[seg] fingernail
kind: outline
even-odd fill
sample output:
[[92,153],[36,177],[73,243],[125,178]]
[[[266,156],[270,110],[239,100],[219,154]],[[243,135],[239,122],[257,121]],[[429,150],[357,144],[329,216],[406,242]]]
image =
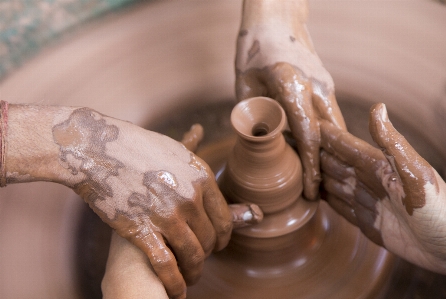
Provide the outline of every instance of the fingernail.
[[[246,213],[250,214],[249,219],[250,220],[246,220],[247,223],[252,224],[256,224],[262,221],[263,219],[263,213],[259,207],[260,206],[258,206],[254,204],[250,204],[249,206],[250,210]],[[244,216],[245,218],[245,215]]]
[[229,206],[232,212],[233,218],[233,223],[234,229],[243,227],[259,223],[263,218],[263,213],[257,205],[253,204],[239,204],[241,205],[235,204],[237,205],[231,205]]
[[373,105],[370,112],[370,116],[369,129],[373,139],[380,147],[385,147],[384,143],[387,136],[389,132],[388,127],[389,125],[393,127],[389,119],[386,107],[386,105],[382,103],[377,104]]
[[372,119],[375,124],[378,122],[381,123],[389,122],[389,119],[387,111],[386,105],[382,103],[378,103],[378,104],[373,105],[371,109],[371,121]]
[[375,106],[377,106],[376,109],[379,114],[381,121],[389,121],[386,105],[382,103],[380,103]]

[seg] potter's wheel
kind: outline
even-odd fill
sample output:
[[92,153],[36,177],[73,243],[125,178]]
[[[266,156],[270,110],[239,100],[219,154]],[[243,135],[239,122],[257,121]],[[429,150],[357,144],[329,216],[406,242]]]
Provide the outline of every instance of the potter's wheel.
[[[218,165],[222,162],[221,157],[209,157],[209,152],[227,153],[233,144],[234,133],[229,121],[231,110],[235,104],[235,100],[223,100],[214,104],[202,105],[192,105],[171,111],[170,117],[162,116],[147,128],[167,135],[175,139],[180,140],[184,133],[193,123],[201,123],[205,129],[205,137],[198,150],[198,154],[204,155],[207,162]],[[385,270],[390,280],[383,284],[385,291],[372,298],[446,298],[446,276],[436,274],[422,269],[400,259],[394,258],[392,265]],[[81,254],[79,260],[82,282],[82,290],[91,298],[101,298],[99,291],[99,285],[105,265],[103,257],[107,255],[108,245],[108,227],[101,222],[90,209],[85,209],[83,216],[88,221],[82,228],[80,243],[89,246],[89,252],[81,248]],[[369,107],[365,105],[352,104],[360,101],[337,96],[348,127],[357,136],[366,140],[370,139],[368,131],[368,113]],[[440,161],[435,160],[442,155],[428,146],[426,138],[418,133],[416,129],[394,116],[390,110],[390,116],[396,128],[402,132],[415,146],[418,151],[427,153],[426,157],[432,165],[446,163],[446,160]],[[97,242],[98,232],[104,233],[102,241]],[[361,255],[360,258],[369,259],[373,257]],[[323,205],[323,211],[330,209],[327,205]],[[367,288],[367,282],[363,282],[362,288]],[[428,159],[430,154],[434,159]],[[195,287],[191,290],[197,293]],[[333,212],[327,211],[332,216]]]
[[[0,83],[1,98],[13,102],[89,106],[106,114],[152,128],[155,122],[166,124],[166,119],[185,113],[187,106],[198,115],[221,109],[233,95],[235,42],[240,14],[240,1],[169,1],[137,5],[115,16],[109,16],[88,26],[65,42],[46,51]],[[431,164],[444,174],[446,127],[446,41],[443,37],[446,26],[446,7],[434,1],[335,1],[310,1],[311,11],[309,28],[322,61],[334,77],[341,106],[353,133],[368,139],[366,113],[373,102],[380,101],[385,102],[397,127],[405,134],[410,133],[409,140]],[[92,265],[78,262],[80,257],[96,260],[106,251],[95,241],[90,245],[77,238],[81,220],[92,235],[102,230],[84,219],[84,205],[70,190],[54,184],[40,183],[11,186],[0,191],[0,298],[96,298],[90,293],[80,293],[77,265]],[[400,261],[392,280],[395,287],[389,291],[388,298],[437,298],[443,295],[444,277],[427,272]],[[184,119],[167,125],[168,134],[178,139],[189,126]],[[82,278],[99,277],[95,269],[86,267]],[[213,126],[200,118],[189,122],[202,122],[207,132]],[[183,106],[180,112],[175,109],[180,101]],[[84,255],[80,255],[79,247],[84,249]]]
[[[205,138],[197,152],[205,156],[211,151],[217,153],[228,152],[227,146],[224,141],[230,139],[234,134],[229,122],[230,111],[236,102],[228,100],[202,107],[191,107],[187,109],[178,109],[186,112],[176,114],[164,123],[158,122],[150,128],[180,140],[182,135],[193,123],[200,122],[205,128]],[[446,295],[446,276],[436,274],[419,268],[403,260],[396,258],[392,262],[392,266],[385,270],[389,280],[388,284],[382,284],[387,290],[371,298],[441,298]],[[361,100],[337,96],[343,113],[346,117],[346,122],[349,130],[362,139],[369,140],[368,125],[368,115],[369,107],[359,104]],[[439,161],[436,159],[442,155],[428,146],[426,138],[418,133],[412,126],[395,116],[390,112],[390,116],[396,128],[405,134],[408,139],[413,143],[419,152],[424,152],[428,161],[431,154],[434,159],[429,162],[433,165],[437,163],[445,166],[446,160]],[[218,157],[207,157],[208,162],[215,164],[221,163]],[[367,281],[360,287],[367,288]],[[196,295],[196,290],[192,290],[191,294]],[[322,209],[331,209],[324,205]],[[215,114],[215,118],[208,116]],[[373,258],[363,256],[364,259]]]

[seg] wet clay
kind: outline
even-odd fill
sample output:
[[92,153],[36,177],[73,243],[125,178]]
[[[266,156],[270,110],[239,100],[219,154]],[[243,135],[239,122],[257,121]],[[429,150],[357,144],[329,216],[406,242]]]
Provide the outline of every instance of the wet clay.
[[[179,178],[183,173],[163,170],[145,171],[142,176],[142,185],[146,188],[137,192],[132,192],[126,201],[128,210],[120,209],[116,211],[113,221],[117,233],[143,250],[144,255],[135,255],[130,263],[135,265],[147,263],[147,256],[153,269],[160,278],[170,296],[181,298],[185,297],[185,284],[192,284],[199,278],[205,257],[209,255],[212,250],[226,245],[224,238],[229,239],[230,220],[233,228],[237,228],[257,223],[264,217],[262,211],[254,204],[243,204],[230,205],[228,210],[223,197],[218,191],[217,184],[212,175],[208,182],[204,182],[204,187],[199,185],[200,181],[193,182],[196,193],[196,200],[180,195],[181,183]],[[126,241],[122,241],[119,246],[112,242],[110,251],[115,253],[108,261],[107,271],[105,275],[107,283],[114,277],[123,275],[132,281],[146,274],[141,270],[132,273],[122,274],[122,267],[118,266],[120,260],[127,260],[126,250],[133,246]],[[195,149],[203,136],[203,128],[199,125],[194,125],[184,136],[183,140],[186,144],[182,148],[189,158],[186,164],[190,170],[198,172],[210,171],[200,158],[183,148]],[[105,285],[106,297],[114,296],[113,289],[117,288],[118,292],[129,284],[122,283],[118,285]],[[107,220],[107,215],[100,210],[98,214]]]
[[[59,159],[66,170],[79,181],[71,186],[104,221],[117,231],[120,235],[139,247],[148,257],[155,272],[162,282],[170,296],[181,298],[185,296],[186,284],[192,284],[199,278],[204,260],[212,251],[225,247],[230,237],[232,215],[207,165],[180,143],[163,135],[145,130],[132,124],[107,117],[90,109],[82,108],[75,110],[63,121],[55,125],[52,130],[53,139],[59,148]],[[194,127],[190,136],[186,136],[191,148],[195,147],[202,134],[201,127]],[[252,213],[251,223],[258,219]]]
[[319,157],[320,137],[318,119],[328,120],[340,128],[345,129],[345,124],[334,96],[334,83],[332,77],[324,67],[315,50],[306,25],[309,11],[307,0],[299,0],[283,1],[278,5],[272,1],[264,1],[244,0],[242,20],[237,41],[237,46],[235,66],[236,70],[236,96],[239,101],[256,96],[265,96],[273,98],[279,102],[286,111],[290,128],[297,143],[297,149],[301,159],[304,172],[304,197],[309,200],[317,200],[319,192],[319,185],[321,181]]
[[384,104],[376,104],[371,109],[371,116],[369,124],[369,129],[374,140],[382,149],[387,158],[399,175],[398,181],[403,185],[405,192],[401,197],[402,202],[404,205],[408,214],[413,215],[414,210],[422,207],[426,204],[425,200],[426,196],[425,191],[425,187],[427,183],[436,186],[437,193],[440,191],[432,168],[429,163],[418,154],[402,135],[397,132],[389,120],[386,109]]
[[266,214],[281,211],[298,199],[302,191],[302,167],[296,153],[286,143],[282,133],[286,123],[285,113],[278,103],[271,99],[260,97],[246,100],[237,105],[231,113],[231,122],[239,137],[232,152],[228,158],[224,174],[220,185],[227,199],[237,203],[256,203]]
[[59,158],[63,166],[69,170],[74,177],[80,173],[85,174],[85,179],[73,186],[83,198],[89,202],[93,203],[97,200],[105,200],[106,197],[113,197],[113,191],[107,180],[110,176],[117,176],[119,169],[124,167],[123,163],[116,159],[106,154],[106,144],[116,140],[120,130],[114,125],[108,125],[102,115],[88,108],[81,108],[76,110],[70,115],[69,119],[53,127],[52,131],[54,141],[59,147]]
[[236,90],[238,99],[243,99],[260,95],[267,96],[276,99],[282,106],[286,112],[291,130],[296,141],[299,154],[303,157],[302,162],[305,173],[304,182],[304,190],[306,199],[316,199],[318,194],[318,188],[321,178],[319,172],[319,155],[320,137],[318,119],[326,119],[341,129],[345,129],[345,124],[334,96],[334,89],[326,82],[310,77],[298,67],[289,63],[279,62],[260,68],[254,67],[242,72],[237,70],[237,79]]
[[347,132],[340,130],[327,122],[321,122],[322,148],[322,168],[324,175],[323,185],[327,192],[326,197],[329,204],[340,214],[359,227],[364,234],[373,241],[399,256],[421,267],[444,274],[444,254],[440,249],[444,233],[441,228],[445,218],[443,211],[446,185],[435,170],[409,145],[407,141],[391,124],[384,105],[379,104],[372,107],[369,128],[373,138],[382,149],[382,151]]
[[[276,298],[377,298],[386,291],[386,282],[391,273],[393,257],[385,250],[375,245],[362,235],[358,229],[339,216],[324,203],[306,201],[297,193],[285,208],[275,209],[274,205],[281,206],[284,201],[271,193],[267,207],[274,206],[259,225],[234,230],[229,245],[223,251],[213,254],[206,260],[202,276],[198,284],[188,288],[188,298]],[[276,126],[248,113],[239,113],[240,106],[246,105],[242,101],[235,109],[231,117],[237,136],[218,141],[201,149],[197,153],[211,166],[228,201],[233,202],[242,201],[237,197],[228,197],[236,192],[233,188],[245,189],[251,200],[256,201],[259,196],[255,193],[262,189],[259,185],[251,189],[251,184],[236,183],[232,181],[245,177],[242,170],[249,169],[250,159],[258,159],[257,154],[266,148],[264,139],[272,138],[274,146],[279,146],[275,139],[283,139],[282,134],[275,134],[275,128],[279,133],[283,129],[280,118],[274,121]],[[231,155],[236,155],[241,151],[244,158],[243,167],[236,171],[229,171]],[[243,153],[246,149],[238,150],[239,144],[244,142],[252,146],[259,140],[263,140],[259,149]],[[268,106],[269,119],[275,120],[274,106]],[[275,185],[277,194],[281,193],[281,185]],[[258,173],[262,172],[262,162],[258,162]],[[269,104],[276,102],[263,98],[259,98]],[[248,121],[240,121],[239,117],[247,117]],[[227,178],[235,173],[237,178]],[[273,178],[262,178],[267,182]],[[248,112],[257,110],[249,107]],[[231,182],[230,189],[225,183]],[[294,152],[294,160],[299,158]],[[258,113],[262,114],[263,109],[259,109]],[[251,201],[243,198],[243,202]],[[269,173],[273,177],[278,175]]]
[[263,220],[264,215],[261,209],[257,205],[251,204],[245,205],[247,204],[232,204],[229,206],[232,214],[233,229],[238,229],[246,226],[251,225],[257,224]]
[[[376,205],[376,200],[385,198],[387,195],[386,191],[382,184],[383,180],[391,180],[390,176],[394,173],[389,164],[384,160],[381,152],[370,146],[365,142],[356,138],[347,132],[338,129],[328,122],[321,122],[321,142],[324,149],[321,154],[321,167],[324,174],[323,179],[324,188],[328,192],[329,196],[325,198],[339,213],[345,217],[352,223],[357,226],[372,240],[377,244],[384,246],[380,230],[374,226],[379,214]],[[355,148],[349,145],[355,144]]]

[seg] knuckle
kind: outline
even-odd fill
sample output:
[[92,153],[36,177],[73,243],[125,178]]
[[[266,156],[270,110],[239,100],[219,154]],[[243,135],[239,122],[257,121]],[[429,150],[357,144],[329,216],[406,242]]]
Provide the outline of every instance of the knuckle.
[[283,62],[279,62],[275,64],[273,70],[278,72],[289,71],[294,71],[294,68],[289,63]]
[[221,236],[225,236],[231,233],[233,225],[231,221],[227,221],[222,225],[221,225],[219,229],[217,231],[217,235],[221,237]]
[[202,245],[204,253],[204,254],[206,257],[209,256],[213,249],[215,245],[216,241],[216,236],[214,232],[212,235],[207,238],[206,239],[203,243]]
[[195,275],[190,276],[189,279],[193,277],[198,276],[201,274],[201,270],[203,269],[204,261],[205,257],[203,253],[202,255],[197,255],[189,259],[186,264],[184,268]]
[[168,285],[166,285],[166,289],[168,293],[170,298],[180,299],[181,298],[186,298],[186,285],[182,279],[181,281],[177,281],[173,282]]
[[197,269],[201,268],[204,263],[205,257],[205,255],[203,251],[201,250],[197,250],[190,258],[187,264],[189,265],[187,266],[193,269]]
[[176,263],[174,262],[173,258],[167,255],[167,254],[164,254],[157,256],[153,259],[152,264],[153,268],[157,270],[157,271],[166,272],[170,270]]
[[189,268],[195,268],[204,262],[205,258],[205,254],[200,244],[191,243],[187,243],[182,246],[178,248],[181,252],[183,252],[182,258],[179,259],[180,264]]
[[182,273],[187,285],[191,285],[196,283],[199,279],[201,276],[204,265],[205,256],[203,251],[202,250],[198,250],[198,251],[188,258],[187,262],[184,266],[184,268],[182,267],[183,272]]

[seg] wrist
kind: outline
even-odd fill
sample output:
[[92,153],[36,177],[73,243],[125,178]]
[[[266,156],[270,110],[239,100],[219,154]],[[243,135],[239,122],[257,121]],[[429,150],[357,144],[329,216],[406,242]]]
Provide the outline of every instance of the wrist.
[[309,12],[307,0],[291,0],[287,1],[269,0],[244,0],[243,7],[241,30],[248,30],[253,28],[273,25],[279,22],[284,23],[292,32],[297,33],[301,31],[302,26],[306,24]]
[[9,105],[8,114],[7,132],[5,142],[6,147],[5,154],[5,164],[6,183],[18,183],[38,181],[50,181],[64,184],[69,179],[70,173],[62,165],[59,160],[59,148],[54,140],[52,130],[55,124],[69,115],[75,109],[70,107],[42,106],[18,105]]
[[312,61],[317,56],[310,36],[306,26],[306,22],[308,14],[307,0],[276,1],[270,0],[244,0],[242,23],[237,41],[237,45],[236,68],[242,72],[248,68],[253,67],[257,67],[261,68],[281,61],[285,61],[295,65],[300,65],[294,61]]

